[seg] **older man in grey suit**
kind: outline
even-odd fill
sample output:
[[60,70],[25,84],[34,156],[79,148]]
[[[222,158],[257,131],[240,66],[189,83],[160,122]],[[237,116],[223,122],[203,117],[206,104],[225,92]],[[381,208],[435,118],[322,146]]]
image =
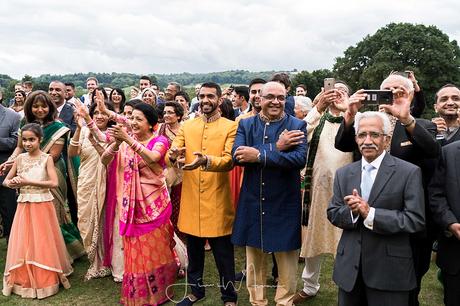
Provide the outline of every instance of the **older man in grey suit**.
[[414,165],[392,156],[383,150],[390,139],[389,135],[390,125],[388,117],[377,111],[358,114],[355,120],[356,140],[362,156],[361,160],[339,169],[336,173],[334,182],[333,197],[327,211],[328,218],[334,225],[344,230],[338,246],[333,275],[333,279],[339,287],[339,305],[407,305],[409,300],[409,291],[416,287],[416,281],[409,234],[423,230],[425,219],[423,188],[420,168]]
[[[15,149],[17,144],[18,132],[20,120],[20,115],[14,111],[3,106],[1,102],[2,100],[2,95],[0,91],[0,165],[6,161]],[[4,236],[8,238],[16,209],[17,204],[16,201],[16,194],[15,190],[7,188],[2,185],[5,176],[0,172],[0,213],[3,220],[4,232]]]

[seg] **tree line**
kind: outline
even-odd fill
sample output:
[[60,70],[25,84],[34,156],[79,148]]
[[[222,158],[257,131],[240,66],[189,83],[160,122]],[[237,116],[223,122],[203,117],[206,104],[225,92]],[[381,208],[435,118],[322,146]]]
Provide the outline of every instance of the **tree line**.
[[[456,40],[452,40],[435,26],[428,26],[420,24],[400,23],[391,23],[371,35],[368,35],[355,45],[348,47],[340,57],[336,58],[333,68],[299,72],[295,70],[289,72],[292,77],[292,92],[297,84],[305,84],[308,89],[308,95],[313,99],[320,91],[325,77],[333,77],[343,80],[348,83],[354,91],[360,88],[371,89],[377,89],[381,81],[392,71],[414,71],[416,77],[427,98],[428,106],[426,111],[431,112],[435,93],[441,86],[447,83],[459,84],[460,78],[460,50]],[[256,77],[267,79],[277,71],[253,72],[242,70],[222,71],[224,72],[198,73],[158,74],[153,73],[149,75],[163,89],[171,80],[186,86],[190,86],[207,81],[211,81],[221,84],[247,84]],[[56,79],[66,82],[73,82],[82,91],[85,87],[85,82],[88,76],[95,76],[103,86],[107,86],[124,88],[138,85],[138,81],[141,75],[130,73],[94,73],[90,72],[61,75],[45,74],[34,78],[28,75],[24,76],[23,81],[30,80],[34,82],[34,88],[46,90],[49,82]],[[7,75],[0,74],[0,85],[3,89],[5,98],[13,97],[14,84],[18,82]]]

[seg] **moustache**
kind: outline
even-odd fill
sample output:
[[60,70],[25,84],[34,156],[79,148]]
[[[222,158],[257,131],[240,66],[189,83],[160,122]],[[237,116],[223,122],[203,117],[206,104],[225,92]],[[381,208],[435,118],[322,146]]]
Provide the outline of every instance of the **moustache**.
[[367,149],[373,149],[378,150],[378,147],[374,144],[364,144],[360,146],[360,150]]

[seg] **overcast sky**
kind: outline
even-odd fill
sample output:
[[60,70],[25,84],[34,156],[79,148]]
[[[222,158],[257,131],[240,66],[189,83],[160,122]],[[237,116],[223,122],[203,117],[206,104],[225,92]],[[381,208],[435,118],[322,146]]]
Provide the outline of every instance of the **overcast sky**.
[[460,40],[460,0],[441,1],[415,0],[356,1],[332,0],[302,1],[286,0],[229,1],[211,0],[165,0],[161,1],[133,0],[129,1],[113,0],[108,1],[66,0],[0,0],[0,72],[19,79],[25,74],[36,76],[46,73],[57,74],[80,72],[117,72],[154,73],[207,72],[240,69],[255,71],[278,70],[311,70],[332,67],[335,58],[342,55],[347,46],[354,45],[364,37],[391,22],[407,22],[435,25],[452,39]]

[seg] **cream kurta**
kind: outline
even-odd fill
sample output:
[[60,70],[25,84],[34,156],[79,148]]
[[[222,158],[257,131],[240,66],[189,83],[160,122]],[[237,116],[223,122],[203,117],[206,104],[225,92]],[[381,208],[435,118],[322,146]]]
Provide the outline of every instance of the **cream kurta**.
[[181,232],[200,237],[219,237],[231,234],[235,213],[232,202],[231,196],[229,175],[228,171],[232,169],[232,161],[231,150],[234,142],[236,131],[236,123],[222,117],[212,122],[206,124],[201,117],[185,121],[173,142],[171,147],[186,147],[185,164],[191,163],[195,158],[194,152],[201,152],[209,157],[209,166],[207,170],[199,169],[184,171],[178,227]]
[[[351,152],[344,153],[334,148],[335,138],[341,123],[331,123],[326,120],[319,141],[316,156],[314,160],[311,187],[311,203],[308,222],[308,227],[302,227],[302,240],[301,257],[314,257],[321,254],[335,254],[337,246],[341,236],[342,230],[334,226],[328,221],[326,211],[333,194],[333,182],[336,170],[341,167],[353,161],[353,156]],[[309,113],[306,118],[307,124],[308,142],[310,142],[314,130],[318,125],[322,115],[318,112],[315,106]]]

